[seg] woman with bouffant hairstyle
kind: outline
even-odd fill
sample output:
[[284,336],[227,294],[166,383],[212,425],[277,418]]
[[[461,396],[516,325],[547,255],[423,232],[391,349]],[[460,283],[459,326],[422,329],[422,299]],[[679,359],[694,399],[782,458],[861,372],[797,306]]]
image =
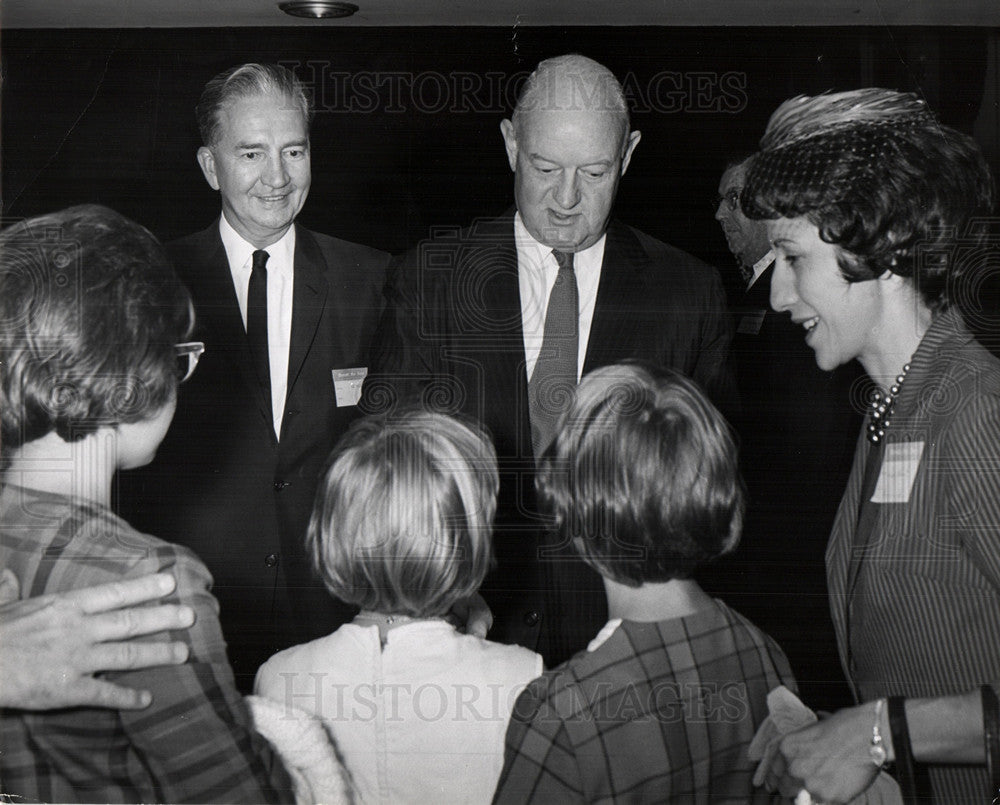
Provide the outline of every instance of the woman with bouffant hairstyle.
[[825,554],[830,601],[842,666],[858,703],[785,738],[758,777],[790,798],[804,790],[821,801],[845,802],[862,793],[890,760],[907,801],[984,802],[1000,794],[1000,526],[1000,362],[972,337],[955,300],[979,281],[974,272],[990,260],[986,232],[994,201],[992,180],[980,150],[972,138],[939,123],[923,101],[911,94],[871,88],[785,101],[773,115],[749,168],[741,202],[748,215],[765,219],[776,258],[771,290],[772,307],[791,314],[823,370],[857,359],[877,387]]

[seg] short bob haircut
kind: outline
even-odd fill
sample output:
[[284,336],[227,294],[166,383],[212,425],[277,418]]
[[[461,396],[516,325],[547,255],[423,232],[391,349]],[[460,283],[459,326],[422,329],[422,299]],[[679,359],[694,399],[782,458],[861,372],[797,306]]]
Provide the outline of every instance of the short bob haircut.
[[178,381],[175,345],[183,341],[193,322],[190,298],[155,238],[146,229],[103,206],[83,205],[19,222],[0,233],[0,414],[4,450],[16,448],[55,431],[65,442],[77,441],[101,427],[141,421],[154,415],[174,398]]
[[572,543],[585,562],[603,576],[631,587],[689,577],[695,568],[737,547],[743,519],[744,493],[738,467],[737,450],[728,424],[693,382],[673,372],[638,363],[626,363],[599,368],[582,379],[570,408],[564,413],[554,439],[542,458],[536,481],[543,509],[552,515],[554,528],[563,545]]
[[221,128],[219,116],[225,106],[240,99],[274,93],[289,99],[301,109],[308,131],[313,115],[313,109],[309,94],[302,83],[291,70],[276,64],[247,63],[226,70],[212,78],[206,85],[196,107],[196,116],[203,145],[211,148],[217,143]]
[[994,184],[981,150],[971,137],[940,124],[916,95],[876,87],[812,97],[800,96],[783,103],[770,118],[760,149],[751,162],[741,201],[747,215],[754,218],[805,217],[819,229],[821,239],[838,247],[838,264],[847,282],[867,281],[891,272],[911,280],[932,312],[946,309],[955,299],[955,283],[968,265],[956,243],[974,244],[986,232],[975,229],[993,211]]
[[413,409],[385,418],[370,416],[356,422],[334,448],[319,487],[306,539],[307,551],[332,595],[367,610],[418,617],[444,616],[457,601],[477,591],[492,564],[492,525],[499,482],[496,454],[489,437],[477,426],[442,414]]

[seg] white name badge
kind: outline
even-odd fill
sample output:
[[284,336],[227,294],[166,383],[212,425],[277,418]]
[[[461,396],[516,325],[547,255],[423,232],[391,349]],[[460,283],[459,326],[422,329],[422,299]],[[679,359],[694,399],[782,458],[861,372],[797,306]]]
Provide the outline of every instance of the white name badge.
[[913,442],[887,443],[880,473],[871,499],[872,503],[904,503],[908,502],[926,442]]
[[737,326],[737,332],[741,334],[756,335],[759,333],[766,314],[766,310],[755,310],[742,316]]
[[360,399],[363,382],[367,376],[368,368],[363,366],[357,368],[335,369],[331,372],[335,391],[336,403],[338,407],[347,407],[357,405]]

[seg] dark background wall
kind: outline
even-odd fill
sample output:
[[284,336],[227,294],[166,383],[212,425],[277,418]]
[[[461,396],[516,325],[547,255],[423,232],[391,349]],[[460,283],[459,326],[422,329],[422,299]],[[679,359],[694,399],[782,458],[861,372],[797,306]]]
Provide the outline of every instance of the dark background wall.
[[[248,61],[277,61],[293,67],[314,92],[317,110],[312,132],[313,189],[300,220],[312,229],[397,252],[425,237],[432,225],[464,226],[478,216],[497,214],[512,204],[512,182],[499,131],[499,121],[510,113],[519,83],[540,59],[574,50],[608,65],[623,80],[642,139],[619,192],[618,217],[719,266],[732,282],[736,273],[710,203],[727,158],[753,149],[776,105],[794,95],[875,85],[920,92],[945,123],[978,136],[997,172],[1000,148],[1000,33],[997,29],[883,28],[321,28],[8,30],[2,36],[2,214],[4,223],[83,202],[101,202],[139,221],[165,241],[206,227],[219,213],[218,195],[207,186],[194,159],[199,144],[193,108],[205,82],[223,69]],[[983,264],[985,280],[970,321],[987,344],[1000,354],[1000,260],[993,251]],[[815,678],[829,678],[825,664]]]
[[108,204],[168,239],[205,227],[219,211],[217,196],[204,182],[193,156],[199,144],[192,110],[205,81],[220,70],[245,61],[279,61],[291,66],[312,86],[318,106],[312,136],[314,181],[302,219],[311,228],[398,252],[418,240],[433,225],[465,225],[475,217],[500,212],[512,202],[512,184],[498,128],[514,102],[519,81],[541,58],[575,50],[607,64],[624,82],[633,106],[633,123],[644,135],[619,193],[620,218],[727,269],[732,264],[709,204],[728,153],[753,147],[777,103],[794,94],[875,85],[921,91],[946,124],[981,135],[984,88],[988,104],[998,100],[988,52],[998,37],[995,29],[743,28],[643,28],[467,28],[12,30],[3,34],[3,217],[7,221],[86,201]]

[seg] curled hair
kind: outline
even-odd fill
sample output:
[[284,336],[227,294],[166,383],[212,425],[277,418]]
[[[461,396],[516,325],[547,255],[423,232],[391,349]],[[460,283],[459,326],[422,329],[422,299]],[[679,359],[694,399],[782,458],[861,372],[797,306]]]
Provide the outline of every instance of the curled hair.
[[630,124],[628,106],[620,83],[609,69],[590,58],[577,54],[568,54],[543,60],[529,76],[521,91],[511,119],[516,132],[520,133],[523,117],[531,112],[570,109],[583,109],[614,114],[620,119],[623,143],[628,134]]
[[77,441],[102,426],[141,421],[155,414],[175,396],[178,377],[175,348],[192,326],[191,300],[155,238],[146,229],[103,206],[84,205],[22,221],[0,233],[0,417],[4,448],[15,448],[55,431],[65,442]]
[[273,93],[288,98],[301,109],[308,130],[313,114],[311,99],[304,86],[291,70],[276,64],[248,63],[228,69],[212,78],[206,85],[196,107],[196,116],[203,145],[211,147],[217,143],[221,131],[220,114],[227,105],[240,99]]
[[839,246],[839,265],[846,280],[853,282],[870,280],[889,271],[912,280],[926,305],[938,311],[950,305],[948,290],[959,273],[954,246],[957,239],[976,235],[970,224],[991,212],[994,192],[991,175],[978,145],[970,137],[940,124],[914,94],[872,88],[813,97],[799,96],[783,103],[770,118],[760,149],[750,164],[741,202],[747,215],[754,218],[805,217],[819,229],[823,241]]
[[306,538],[307,551],[329,590],[337,597],[360,608],[419,617],[445,615],[456,602],[477,591],[492,563],[492,525],[499,482],[496,453],[488,436],[476,426],[443,414],[414,410],[387,418],[367,417],[356,422],[334,448],[320,484]]
[[536,481],[540,499],[562,541],[571,542],[584,560],[601,575],[630,586],[688,577],[696,567],[736,548],[743,519],[744,493],[737,463],[737,452],[729,426],[698,388],[681,375],[634,362],[603,367],[583,377],[570,408],[561,418],[556,437],[543,455]]

